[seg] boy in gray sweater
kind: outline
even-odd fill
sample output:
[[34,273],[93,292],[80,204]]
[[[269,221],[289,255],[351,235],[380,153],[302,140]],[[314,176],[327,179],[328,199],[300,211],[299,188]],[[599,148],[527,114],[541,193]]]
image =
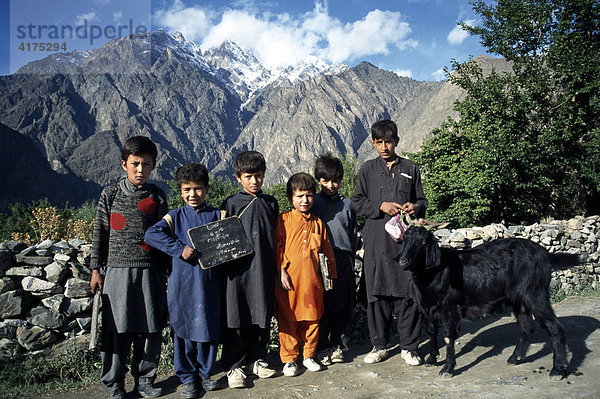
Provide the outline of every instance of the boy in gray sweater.
[[166,303],[165,290],[160,268],[166,266],[159,261],[159,252],[152,249],[144,241],[144,234],[147,228],[159,221],[168,210],[166,196],[160,188],[147,182],[156,163],[157,151],[155,144],[148,137],[136,136],[127,140],[122,150],[121,165],[127,176],[114,185],[105,188],[101,194],[96,212],[92,244],[91,264],[92,274],[90,284],[93,292],[102,291],[102,328],[100,349],[102,358],[101,381],[110,393],[108,397],[112,399],[126,399],[124,381],[127,370],[126,361],[132,346],[131,371],[135,384],[134,392],[144,397],[157,397],[162,395],[162,390],[153,386],[161,351],[161,332],[166,324]]

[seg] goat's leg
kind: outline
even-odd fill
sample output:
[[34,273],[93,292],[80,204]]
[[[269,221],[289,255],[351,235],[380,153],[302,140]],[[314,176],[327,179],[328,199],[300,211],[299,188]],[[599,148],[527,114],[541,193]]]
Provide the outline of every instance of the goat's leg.
[[439,348],[437,339],[438,335],[438,321],[432,318],[427,320],[426,330],[429,336],[430,341],[429,346],[429,353],[424,362],[425,366],[431,366],[436,364],[439,356]]
[[456,363],[455,346],[455,342],[458,336],[458,324],[460,320],[460,317],[457,312],[451,312],[447,317],[446,323],[447,328],[446,347],[446,356],[445,363],[439,373],[441,377],[447,378],[453,376]]
[[511,356],[509,357],[507,363],[516,365],[520,363],[525,357],[530,344],[531,338],[536,326],[534,321],[530,314],[521,309],[520,305],[515,305],[513,308],[520,331],[519,339]]
[[546,311],[539,313],[533,313],[540,325],[550,334],[553,350],[553,366],[550,372],[550,379],[555,380],[560,380],[567,375],[567,365],[566,340],[563,328],[553,311],[549,302],[548,302]]

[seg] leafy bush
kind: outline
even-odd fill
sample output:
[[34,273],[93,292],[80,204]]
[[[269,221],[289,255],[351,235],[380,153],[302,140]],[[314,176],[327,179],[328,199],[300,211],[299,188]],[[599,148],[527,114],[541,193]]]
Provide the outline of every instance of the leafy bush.
[[9,205],[10,215],[0,214],[0,240],[5,241],[10,239],[32,244],[48,239],[56,242],[65,239],[79,238],[85,242],[91,242],[96,203],[92,201],[85,202],[81,207],[74,209],[67,205],[62,210],[54,206],[46,199],[38,201],[34,201],[27,205],[19,203]]

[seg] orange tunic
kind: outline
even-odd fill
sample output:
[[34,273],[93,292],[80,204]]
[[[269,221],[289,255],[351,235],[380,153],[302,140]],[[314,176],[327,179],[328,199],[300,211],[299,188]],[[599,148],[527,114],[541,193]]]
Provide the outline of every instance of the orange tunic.
[[330,273],[333,278],[337,277],[334,254],[331,244],[327,236],[325,224],[318,218],[311,214],[306,215],[294,209],[278,216],[275,234],[275,240],[277,265],[281,269],[286,269],[291,279],[294,289],[293,291],[288,291],[282,288],[279,282],[276,286],[276,316],[291,321],[317,321],[321,318],[323,311],[323,287],[318,258],[318,253],[322,251],[328,259],[330,267]]

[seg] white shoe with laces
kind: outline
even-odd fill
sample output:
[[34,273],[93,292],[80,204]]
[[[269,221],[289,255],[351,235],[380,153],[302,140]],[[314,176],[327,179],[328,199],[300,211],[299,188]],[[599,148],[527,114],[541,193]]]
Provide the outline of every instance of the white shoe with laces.
[[292,377],[296,376],[299,374],[299,370],[297,365],[296,362],[286,362],[283,368],[283,373],[285,376]]
[[388,357],[388,353],[387,349],[377,349],[374,347],[369,354],[366,355],[363,361],[367,364],[372,364],[380,362]]
[[234,368],[236,369],[230,370],[227,374],[228,384],[230,388],[245,388],[246,386],[246,376],[241,368]]
[[417,366],[422,364],[422,360],[418,355],[416,351],[402,350],[401,353],[401,357],[405,360],[406,364],[414,366]]
[[308,358],[303,360],[303,366],[306,367],[309,371],[316,372],[323,370],[323,366],[318,363],[312,358]]
[[269,378],[275,375],[276,373],[275,369],[270,368],[267,362],[261,359],[258,360],[253,363],[253,374],[254,374],[260,378]]

